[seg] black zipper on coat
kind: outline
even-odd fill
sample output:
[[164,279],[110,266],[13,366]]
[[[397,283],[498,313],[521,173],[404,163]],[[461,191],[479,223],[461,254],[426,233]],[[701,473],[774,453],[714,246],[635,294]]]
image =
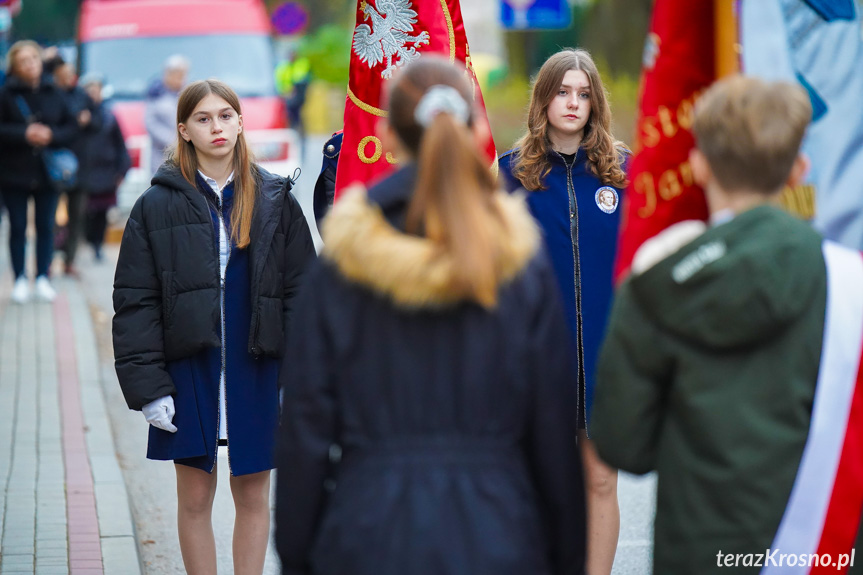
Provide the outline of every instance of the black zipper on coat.
[[573,180],[572,173],[578,153],[577,149],[571,165],[559,152],[553,151],[563,162],[566,168],[567,180],[567,190],[569,201],[570,223],[570,230],[574,268],[574,286],[577,316],[577,336],[578,370],[580,393],[577,397],[577,410],[583,418],[585,423],[585,430],[587,434],[586,401],[586,375],[584,369],[583,324],[581,294],[581,283],[579,239],[578,207]]

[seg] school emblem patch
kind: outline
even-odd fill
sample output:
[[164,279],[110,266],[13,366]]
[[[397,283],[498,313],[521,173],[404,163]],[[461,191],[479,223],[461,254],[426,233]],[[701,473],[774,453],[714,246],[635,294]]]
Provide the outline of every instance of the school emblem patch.
[[598,188],[595,194],[595,201],[600,210],[608,214],[615,212],[619,203],[619,197],[618,193],[614,188],[607,186]]

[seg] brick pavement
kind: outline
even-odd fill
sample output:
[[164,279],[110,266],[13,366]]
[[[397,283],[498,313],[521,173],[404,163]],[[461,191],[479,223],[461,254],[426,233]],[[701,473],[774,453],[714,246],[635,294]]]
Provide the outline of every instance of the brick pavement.
[[5,234],[0,234],[0,429],[0,573],[69,574],[75,575],[120,574],[140,575],[141,570],[126,490],[117,460],[99,380],[99,364],[88,306],[79,283],[60,278],[54,282],[59,294],[54,304],[32,302],[19,306],[10,303],[11,272],[8,263]]

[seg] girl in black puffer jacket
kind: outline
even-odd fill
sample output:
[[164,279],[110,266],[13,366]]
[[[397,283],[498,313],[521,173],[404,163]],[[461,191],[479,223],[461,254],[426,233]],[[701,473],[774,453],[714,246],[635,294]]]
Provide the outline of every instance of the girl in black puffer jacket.
[[234,534],[235,566],[247,573],[262,572],[268,539],[270,474],[274,433],[278,416],[278,378],[288,370],[282,360],[286,348],[285,333],[291,317],[294,298],[304,267],[315,256],[310,232],[301,209],[290,191],[291,181],[271,174],[250,162],[238,97],[226,84],[213,80],[191,83],[180,95],[177,112],[178,142],[172,158],[163,164],[152,180],[153,185],[136,202],[125,229],[115,279],[113,333],[116,371],[129,408],[142,410],[150,426],[148,458],[175,461],[178,491],[180,544],[186,569],[190,573],[216,573],[216,556],[210,519],[216,480],[215,468],[218,445],[227,445],[233,496],[238,508]]

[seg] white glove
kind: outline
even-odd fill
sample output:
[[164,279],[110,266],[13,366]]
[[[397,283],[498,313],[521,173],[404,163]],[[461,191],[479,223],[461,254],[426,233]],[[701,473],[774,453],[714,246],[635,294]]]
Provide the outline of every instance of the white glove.
[[142,408],[143,415],[148,423],[160,429],[173,433],[177,432],[177,427],[172,424],[172,420],[175,414],[175,410],[173,397],[169,395],[153,401],[149,403]]

